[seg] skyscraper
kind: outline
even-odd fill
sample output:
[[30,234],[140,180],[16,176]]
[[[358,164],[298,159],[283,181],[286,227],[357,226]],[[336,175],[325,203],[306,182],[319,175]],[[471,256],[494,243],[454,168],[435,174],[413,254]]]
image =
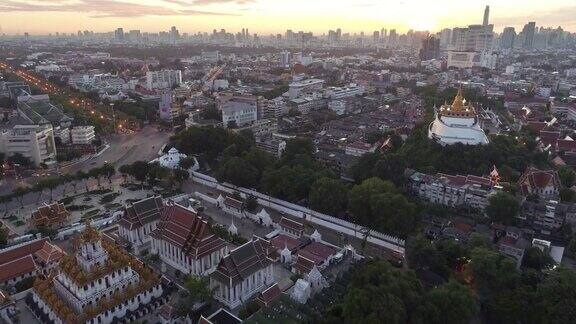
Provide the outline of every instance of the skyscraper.
[[512,49],[514,45],[514,43],[516,36],[516,32],[514,28],[515,27],[505,27],[503,31],[500,41],[500,47],[503,49]]
[[117,28],[115,32],[115,39],[120,42],[124,41],[124,33],[123,28]]
[[421,60],[424,61],[440,58],[440,40],[434,37],[435,36],[430,36],[424,39],[423,39],[421,43],[421,47],[419,55]]
[[490,9],[488,5],[485,8],[483,22],[483,26],[487,26],[489,23],[489,15]]
[[534,44],[534,40],[536,28],[536,23],[534,22],[529,22],[529,23],[525,25],[522,31],[524,37],[524,41],[523,46],[526,49],[532,49]]

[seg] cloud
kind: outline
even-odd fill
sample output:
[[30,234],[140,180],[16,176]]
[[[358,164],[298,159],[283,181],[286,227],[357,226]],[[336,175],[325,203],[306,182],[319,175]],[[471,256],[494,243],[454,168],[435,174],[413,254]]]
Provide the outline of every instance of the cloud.
[[[121,17],[164,16],[195,16],[199,15],[222,16],[236,16],[239,14],[230,13],[206,11],[190,9],[175,9],[163,6],[138,4],[114,0],[52,0],[49,5],[41,1],[11,0],[0,0],[0,12],[64,12],[87,13],[94,18]],[[168,0],[168,2],[177,3],[174,1],[182,1],[180,0]]]
[[505,26],[517,25],[518,26],[524,25],[530,21],[535,21],[538,26],[549,26],[553,27],[558,26],[575,26],[576,6],[568,6],[570,7],[565,7],[547,11],[540,11],[532,12],[528,15],[505,17],[496,17],[492,20],[496,25]]
[[164,2],[176,4],[183,6],[194,5],[201,5],[222,4],[241,4],[239,5],[254,3],[257,1],[255,0],[163,0]]

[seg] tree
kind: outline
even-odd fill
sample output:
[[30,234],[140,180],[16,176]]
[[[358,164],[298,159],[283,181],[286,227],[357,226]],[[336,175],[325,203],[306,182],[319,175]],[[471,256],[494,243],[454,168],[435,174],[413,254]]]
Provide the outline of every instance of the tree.
[[324,177],[319,179],[311,186],[309,197],[309,204],[311,209],[334,216],[338,215],[346,210],[348,191],[347,187],[339,180]]
[[14,190],[13,195],[16,197],[20,204],[22,208],[24,207],[23,204],[23,197],[31,191],[27,188],[23,187],[18,187]]
[[449,275],[449,270],[448,263],[445,256],[437,250],[435,246],[427,239],[421,235],[415,237],[408,240],[407,245],[407,260],[412,269],[427,269],[447,279]]
[[273,166],[276,161],[276,157],[268,152],[267,152],[256,147],[252,147],[244,156],[244,160],[254,167],[259,173],[259,177],[260,179],[265,170]]
[[569,188],[561,188],[559,194],[560,198],[562,202],[569,203],[576,202],[576,192]]
[[405,237],[412,232],[416,224],[416,206],[408,201],[403,195],[386,192],[384,193],[375,195],[370,198],[370,206],[376,228],[382,231],[396,236]]
[[255,212],[258,207],[258,202],[256,197],[251,195],[246,198],[245,205],[246,209],[251,212]]
[[126,182],[128,175],[129,177],[132,173],[131,165],[122,165],[121,167],[120,165],[119,171],[122,175],[124,182]]
[[549,323],[572,323],[576,317],[576,310],[573,306],[576,302],[576,294],[574,294],[574,287],[576,287],[576,273],[574,270],[560,267],[549,274],[538,288],[537,293],[542,303],[545,321]]
[[196,159],[192,156],[188,156],[190,157],[186,157],[180,160],[179,165],[180,168],[186,170],[188,170],[194,166],[196,162]]
[[259,181],[259,175],[258,170],[242,158],[237,157],[233,157],[221,166],[216,173],[216,177],[220,181],[225,181],[238,186],[249,188],[253,188],[257,186]]
[[282,155],[282,160],[286,162],[292,160],[299,155],[313,156],[312,155],[314,151],[314,147],[312,142],[310,139],[294,138],[296,139],[291,139],[287,141],[285,149]]
[[187,276],[185,283],[186,290],[181,291],[179,300],[177,306],[178,313],[181,315],[187,315],[192,313],[196,309],[198,304],[202,303],[209,302],[212,297],[213,292],[210,288],[209,279],[208,277],[203,277]]
[[568,188],[572,187],[573,184],[576,179],[576,174],[571,166],[561,166],[558,170],[558,174],[562,184],[564,187]]
[[149,172],[150,167],[148,162],[142,161],[135,161],[131,166],[130,171],[131,169],[131,174],[135,179],[143,184],[146,180]]
[[417,312],[422,323],[443,324],[468,324],[479,312],[479,306],[476,298],[469,288],[453,280],[445,284],[428,292],[425,297]]
[[159,181],[161,181],[167,179],[170,174],[170,170],[166,167],[162,167],[158,162],[153,162],[155,163],[150,163],[147,175],[147,180],[150,185],[154,185]]
[[41,191],[44,189],[48,189],[50,193],[50,199],[52,202],[53,196],[53,190],[62,184],[61,180],[58,178],[44,178],[46,179],[42,179],[36,184],[36,188],[37,188]]
[[9,162],[15,165],[18,165],[25,168],[32,166],[32,162],[30,159],[30,158],[24,156],[20,153],[15,153],[8,158],[8,162]]
[[110,184],[111,184],[111,180],[114,175],[116,174],[116,170],[114,166],[108,163],[105,163],[99,170],[101,175],[106,177],[108,179],[109,183]]
[[349,193],[349,210],[355,220],[361,224],[373,224],[375,220],[374,214],[373,214],[370,203],[373,196],[384,193],[396,193],[396,189],[391,182],[384,181],[378,178],[370,178],[362,182],[362,184],[354,186]]
[[8,242],[8,229],[3,227],[4,226],[0,226],[0,249],[4,248],[7,244]]
[[182,186],[182,183],[189,179],[189,175],[188,171],[178,168],[172,171],[172,179],[178,183],[179,188],[183,187]]
[[526,250],[522,262],[523,267],[531,268],[537,270],[544,270],[551,267],[554,263],[554,260],[546,253],[536,247],[531,247]]
[[511,225],[515,223],[515,219],[518,213],[520,208],[518,200],[510,194],[505,192],[500,192],[493,196],[489,198],[489,205],[486,207],[485,211],[488,216],[492,222],[502,223],[506,225]]
[[501,254],[495,251],[482,248],[475,248],[471,253],[471,259],[469,265],[469,269],[475,283],[483,294],[489,294],[504,289],[515,287],[519,280],[519,274],[514,263],[512,261]]
[[385,317],[387,323],[403,323],[410,322],[421,301],[423,290],[419,281],[413,272],[394,269],[384,260],[373,260],[368,262],[354,273],[347,288],[343,303],[342,313],[345,323],[381,323]]

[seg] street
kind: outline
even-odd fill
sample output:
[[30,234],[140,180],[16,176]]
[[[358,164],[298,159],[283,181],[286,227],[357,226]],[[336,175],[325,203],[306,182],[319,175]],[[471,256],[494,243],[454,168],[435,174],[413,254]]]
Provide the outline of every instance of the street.
[[73,174],[80,170],[87,171],[93,168],[102,166],[105,163],[111,163],[117,168],[123,165],[132,163],[139,160],[149,161],[157,157],[157,154],[161,147],[167,142],[172,133],[159,131],[157,127],[149,125],[143,128],[139,131],[128,135],[124,134],[114,135],[106,139],[110,147],[101,154],[79,163],[70,165],[69,167],[61,168],[60,171],[67,174]]

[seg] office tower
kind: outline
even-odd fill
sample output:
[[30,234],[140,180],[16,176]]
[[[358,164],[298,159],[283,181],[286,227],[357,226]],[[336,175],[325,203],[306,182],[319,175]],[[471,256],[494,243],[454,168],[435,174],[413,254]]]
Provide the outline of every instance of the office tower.
[[421,60],[424,61],[440,58],[440,40],[432,36],[428,37],[423,39],[421,43],[420,55],[419,55]]
[[393,46],[397,44],[398,39],[398,35],[395,29],[391,29],[389,35],[389,40],[388,44]]
[[338,28],[336,31],[336,40],[339,41],[341,40],[342,36],[342,32],[341,28]]
[[466,28],[454,28],[452,32],[452,49],[458,51],[471,51],[482,52],[491,50],[494,36],[493,29],[493,25],[471,25]]
[[445,49],[449,48],[447,47],[452,44],[452,30],[448,28],[444,28],[446,29],[441,30],[439,34],[440,44],[441,48]]
[[179,33],[178,29],[174,26],[172,26],[170,32],[171,36],[175,37],[173,38],[177,38],[179,37]]
[[500,47],[503,49],[511,49],[514,47],[514,43],[516,38],[516,32],[514,27],[505,27],[501,36],[500,43]]
[[115,32],[115,39],[120,42],[124,41],[124,33],[123,28],[117,28]]
[[490,9],[488,5],[487,5],[485,9],[483,21],[483,26],[488,26],[489,22],[489,13]]
[[536,26],[535,22],[529,22],[529,23],[525,25],[522,31],[524,43],[523,44],[523,48],[528,49],[532,49],[534,44],[534,40],[536,28]]
[[280,63],[282,67],[288,67],[290,64],[290,52],[286,51],[284,51],[280,53]]
[[374,31],[373,34],[373,40],[374,42],[378,42],[380,38],[380,32],[378,31]]

